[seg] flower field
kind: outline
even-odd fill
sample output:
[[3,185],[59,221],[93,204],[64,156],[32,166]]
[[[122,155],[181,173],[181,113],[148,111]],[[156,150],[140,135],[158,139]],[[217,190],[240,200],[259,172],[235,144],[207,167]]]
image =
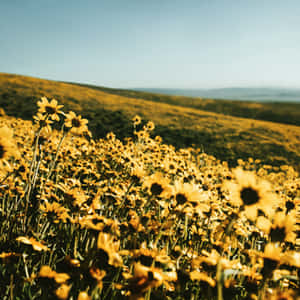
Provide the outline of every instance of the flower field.
[[271,167],[254,158],[238,161],[238,166],[233,168],[196,148],[176,149],[172,146],[164,144],[162,137],[154,135],[155,123],[145,122],[137,115],[132,120],[132,136],[121,142],[114,133],[108,133],[104,139],[94,139],[88,128],[88,121],[72,111],[64,113],[64,107],[55,100],[42,99],[37,104],[37,110],[33,122],[6,116],[4,112],[0,118],[0,192],[1,196],[0,217],[0,295],[5,299],[216,299],[300,299],[300,242],[299,238],[300,190],[300,175],[290,166],[284,165]]

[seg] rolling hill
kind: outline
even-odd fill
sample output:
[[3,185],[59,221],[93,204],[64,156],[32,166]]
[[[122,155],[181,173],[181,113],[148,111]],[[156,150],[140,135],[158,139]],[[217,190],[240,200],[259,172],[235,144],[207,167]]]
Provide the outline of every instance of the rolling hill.
[[[166,103],[179,106],[195,108],[207,111],[220,113],[228,115],[246,118],[276,122],[300,126],[300,92],[297,90],[288,92],[287,95],[292,97],[288,98],[283,96],[284,90],[277,89],[255,89],[255,91],[250,92],[251,89],[242,89],[244,92],[236,92],[241,89],[221,89],[217,89],[205,91],[205,98],[195,97],[200,91],[195,90],[159,89],[138,89],[134,90],[116,89],[85,84],[71,83],[80,86],[102,91],[106,93],[128,97]],[[283,102],[277,101],[268,101],[258,102],[253,99],[262,99],[262,94],[271,99],[280,99],[284,100]],[[213,100],[212,95],[218,95],[219,98]],[[243,100],[252,98],[252,101],[245,101]],[[288,103],[287,99],[294,99]],[[239,100],[229,100],[231,99],[241,99]],[[230,94],[232,97],[228,98]],[[247,94],[250,96],[245,96]]]
[[[65,110],[73,110],[89,120],[89,127],[95,137],[102,137],[112,130],[120,138],[133,136],[132,117],[137,114],[141,116],[144,121],[151,120],[156,124],[154,135],[160,135],[165,143],[172,144],[177,148],[193,146],[197,147],[221,160],[228,161],[230,165],[235,165],[238,158],[246,159],[250,157],[260,159],[263,163],[278,166],[284,164],[290,164],[300,171],[300,129],[299,125],[300,105],[294,104],[277,104],[277,109],[273,111],[267,106],[276,104],[251,103],[242,102],[243,106],[230,102],[206,99],[180,97],[176,96],[164,96],[133,91],[119,90],[33,78],[32,77],[0,73],[0,106],[5,110],[6,114],[26,119],[30,119],[37,109],[36,102],[43,96],[56,99],[65,106]],[[271,117],[278,118],[278,122],[273,122],[251,119],[247,113],[247,107],[258,114],[262,111],[268,111]],[[289,114],[295,118],[295,125],[283,124],[293,119]],[[244,109],[243,117],[234,116],[238,110],[241,115]],[[220,111],[222,106],[232,108],[227,110]],[[283,110],[287,114],[280,114]],[[216,107],[215,112],[210,111]]]

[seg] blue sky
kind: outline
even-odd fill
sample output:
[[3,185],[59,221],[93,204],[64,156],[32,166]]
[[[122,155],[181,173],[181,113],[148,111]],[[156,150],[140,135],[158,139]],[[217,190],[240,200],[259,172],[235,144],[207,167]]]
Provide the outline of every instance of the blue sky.
[[81,82],[113,87],[214,88],[212,87],[260,86],[300,87],[300,0],[127,0],[67,0],[0,0],[0,72],[15,73],[57,80]]

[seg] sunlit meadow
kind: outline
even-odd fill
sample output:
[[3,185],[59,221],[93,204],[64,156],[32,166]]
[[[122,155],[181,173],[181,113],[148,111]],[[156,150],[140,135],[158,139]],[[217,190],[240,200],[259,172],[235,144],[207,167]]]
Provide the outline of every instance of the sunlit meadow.
[[132,136],[121,142],[114,133],[108,133],[105,139],[94,140],[88,128],[88,121],[73,112],[64,112],[64,107],[53,99],[42,98],[37,104],[37,111],[33,122],[6,116],[4,110],[0,119],[0,188],[1,198],[0,215],[1,219],[0,252],[0,293],[3,299],[216,299],[299,299],[300,254],[299,247],[300,179],[298,173],[290,166],[273,167],[262,163],[254,157],[246,161],[238,160],[238,167],[233,168],[196,148],[178,149],[165,144],[160,136],[153,136],[154,123],[146,122],[137,115],[132,120]]

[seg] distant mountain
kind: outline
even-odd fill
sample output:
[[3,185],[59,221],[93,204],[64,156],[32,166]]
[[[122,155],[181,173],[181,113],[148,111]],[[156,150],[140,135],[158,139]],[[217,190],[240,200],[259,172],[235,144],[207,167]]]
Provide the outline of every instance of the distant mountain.
[[300,89],[284,88],[229,88],[207,89],[182,89],[160,88],[132,88],[137,91],[160,93],[158,94],[178,95],[192,97],[198,97],[218,99],[240,100],[257,101],[273,101],[277,102],[281,101],[288,102],[300,102]]

